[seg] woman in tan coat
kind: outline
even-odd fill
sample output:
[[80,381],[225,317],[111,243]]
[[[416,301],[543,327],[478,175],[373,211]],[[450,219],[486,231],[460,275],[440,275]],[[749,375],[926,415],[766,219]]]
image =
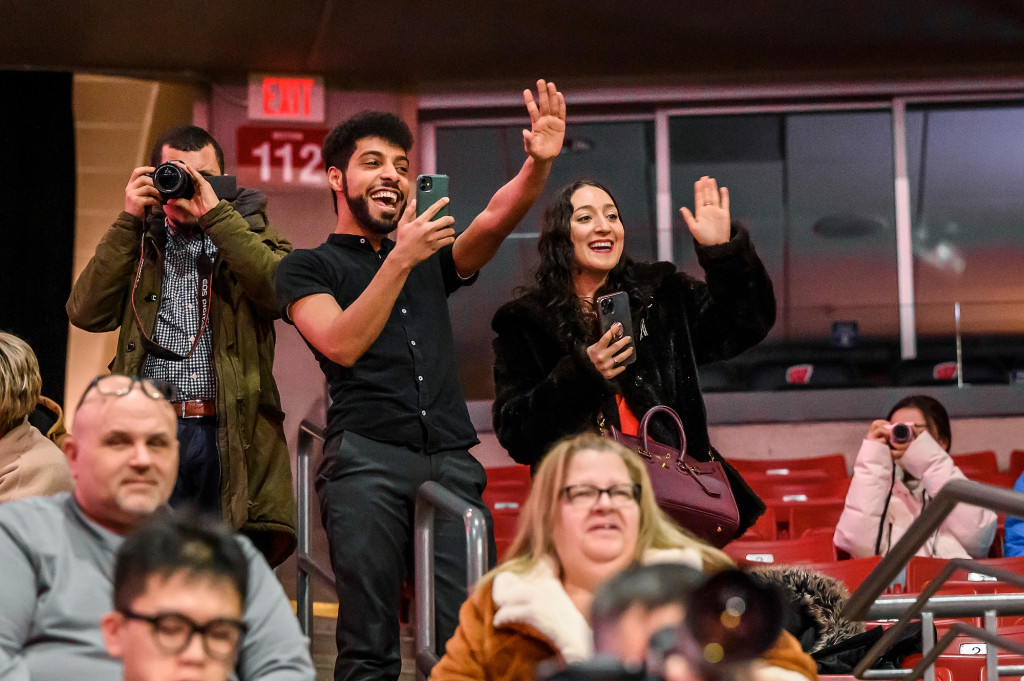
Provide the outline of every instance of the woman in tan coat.
[[[635,454],[606,438],[586,433],[560,443],[544,458],[533,479],[533,486],[520,518],[520,528],[503,564],[484,577],[460,612],[460,624],[443,657],[430,674],[433,681],[533,681],[535,664],[553,657],[567,664],[583,661],[592,656],[591,631],[588,618],[594,591],[601,583],[633,563],[675,562],[709,572],[732,566],[724,553],[681,532],[657,507],[645,466]],[[750,678],[759,681],[799,681],[817,678],[815,665],[792,636],[784,632],[772,649],[751,670]],[[702,681],[693,674],[685,681]]]
[[63,452],[43,434],[27,421],[40,399],[41,379],[37,358],[29,345],[14,335],[0,332],[0,503],[33,496],[46,496],[72,489],[72,479],[70,469]]

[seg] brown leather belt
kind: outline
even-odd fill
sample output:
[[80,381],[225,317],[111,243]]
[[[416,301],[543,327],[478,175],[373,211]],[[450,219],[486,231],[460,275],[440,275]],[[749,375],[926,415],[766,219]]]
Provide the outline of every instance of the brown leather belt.
[[189,419],[216,416],[216,403],[213,401],[191,400],[190,401],[172,402],[171,404],[178,417]]

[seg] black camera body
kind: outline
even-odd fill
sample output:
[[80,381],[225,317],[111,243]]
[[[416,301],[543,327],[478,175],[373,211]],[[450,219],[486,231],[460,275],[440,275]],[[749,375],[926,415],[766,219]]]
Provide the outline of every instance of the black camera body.
[[[189,200],[195,195],[195,186],[193,180],[184,167],[175,162],[165,162],[156,167],[153,173],[149,174],[153,181],[154,186],[160,194],[162,203],[179,198]],[[237,193],[236,180],[234,176],[227,175],[215,176],[211,175],[204,177],[212,186],[218,199],[232,200]]]

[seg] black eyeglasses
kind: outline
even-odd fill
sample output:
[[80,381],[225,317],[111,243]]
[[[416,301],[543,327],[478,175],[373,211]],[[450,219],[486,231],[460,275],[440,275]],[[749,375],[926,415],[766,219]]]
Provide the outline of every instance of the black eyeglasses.
[[641,485],[632,483],[620,483],[607,488],[599,488],[590,484],[579,484],[566,486],[559,493],[572,505],[582,507],[589,507],[598,503],[601,495],[607,493],[612,507],[621,507],[640,502],[641,492]]
[[145,622],[150,625],[157,648],[165,655],[177,655],[183,652],[190,644],[195,634],[200,634],[204,651],[210,658],[224,662],[232,662],[237,652],[241,639],[247,628],[243,622],[226,618],[214,619],[203,625],[198,624],[190,618],[180,613],[165,613],[149,616],[129,610],[120,610],[121,614],[126,618]]
[[138,383],[144,395],[156,400],[176,401],[177,391],[173,385],[165,381],[118,374],[96,376],[83,393],[76,408],[80,408],[84,402],[86,396],[94,389],[101,395],[118,397],[127,395]]

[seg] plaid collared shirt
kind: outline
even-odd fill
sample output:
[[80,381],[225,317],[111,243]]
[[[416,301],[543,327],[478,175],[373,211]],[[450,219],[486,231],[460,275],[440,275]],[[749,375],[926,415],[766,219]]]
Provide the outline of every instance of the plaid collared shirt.
[[[201,324],[197,307],[197,290],[198,282],[197,261],[205,245],[206,254],[213,260],[217,250],[210,237],[196,228],[202,238],[179,234],[168,226],[165,254],[162,294],[153,339],[157,343],[181,355],[189,351]],[[216,400],[216,376],[212,355],[211,329],[208,324],[194,353],[184,361],[171,361],[149,356],[145,362],[144,373],[146,377],[167,381],[176,387],[179,400]]]

